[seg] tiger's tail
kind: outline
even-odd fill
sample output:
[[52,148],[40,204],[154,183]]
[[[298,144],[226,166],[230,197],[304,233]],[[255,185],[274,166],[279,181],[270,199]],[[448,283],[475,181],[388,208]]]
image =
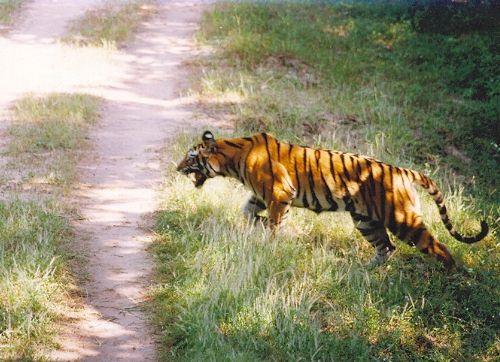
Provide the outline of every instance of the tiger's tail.
[[408,170],[413,177],[412,181],[422,187],[433,197],[434,201],[438,207],[441,219],[446,228],[452,237],[461,242],[471,244],[481,240],[489,233],[489,227],[485,220],[481,220],[481,230],[476,236],[467,237],[460,234],[453,226],[450,221],[441,191],[438,188],[434,181],[426,176],[412,170]]

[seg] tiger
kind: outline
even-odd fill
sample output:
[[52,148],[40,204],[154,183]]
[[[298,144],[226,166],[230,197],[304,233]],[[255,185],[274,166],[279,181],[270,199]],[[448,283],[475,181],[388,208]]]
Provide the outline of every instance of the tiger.
[[[326,211],[345,211],[350,213],[356,229],[375,248],[375,254],[369,263],[370,267],[382,265],[397,249],[389,237],[389,232],[426,254],[432,255],[449,270],[455,266],[455,261],[445,245],[441,243],[430,233],[423,220],[418,196],[414,184],[419,185],[431,195],[439,210],[442,222],[452,237],[461,242],[469,244],[480,241],[488,234],[489,228],[485,220],[481,221],[481,230],[476,236],[466,237],[457,232],[450,221],[442,194],[433,180],[421,173],[407,168],[393,166],[368,156],[325,149],[319,149],[282,142],[266,132],[247,137],[215,139],[211,131],[205,131],[199,144],[191,148],[177,166],[177,171],[194,178],[194,184],[198,189],[210,178],[221,176],[235,178],[253,193],[242,208],[244,216],[253,221],[262,220],[274,231],[279,227],[291,207],[305,208],[318,213]],[[259,214],[267,209],[267,219]]]

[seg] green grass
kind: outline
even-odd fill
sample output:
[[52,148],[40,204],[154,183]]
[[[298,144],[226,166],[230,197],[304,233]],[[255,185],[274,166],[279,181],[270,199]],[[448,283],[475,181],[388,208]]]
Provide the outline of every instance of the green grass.
[[54,323],[64,311],[68,291],[71,283],[65,270],[66,259],[61,252],[63,243],[70,237],[68,221],[60,215],[61,210],[54,202],[26,201],[18,199],[10,199],[0,202],[0,359],[34,358],[40,356],[41,349],[51,346],[51,339],[55,331]]
[[70,31],[70,34],[63,39],[65,42],[74,44],[99,46],[104,45],[120,46],[129,41],[136,32],[141,24],[154,14],[154,1],[150,0],[132,0],[123,2],[113,1],[108,1],[101,7],[87,11],[83,17],[75,22]]
[[[478,230],[478,220],[486,217],[492,230],[486,239],[475,245],[460,244],[448,235],[430,198],[422,197],[424,218],[435,236],[448,246],[460,267],[450,275],[437,262],[396,240],[398,251],[386,265],[372,271],[364,267],[374,252],[355,230],[347,214],[339,213],[316,214],[294,208],[287,223],[274,239],[260,227],[249,227],[239,211],[248,193],[239,183],[224,179],[209,180],[200,191],[194,188],[188,179],[168,169],[162,210],[157,215],[157,241],[154,247],[158,268],[158,283],[152,292],[156,322],[163,334],[163,357],[178,360],[495,360],[500,353],[500,283],[498,241],[499,200],[497,190],[498,170],[497,87],[491,34],[481,29],[461,33],[453,22],[446,33],[436,34],[402,2],[388,8],[357,3],[323,5],[263,3],[223,3],[205,15],[198,38],[215,49],[214,55],[200,59],[200,78],[195,79],[192,92],[202,100],[203,109],[210,117],[234,120],[233,135],[240,136],[264,130],[288,141],[371,155],[388,162],[428,173],[441,185],[453,223],[467,235]],[[190,146],[199,142],[200,132],[180,138],[170,150],[173,160],[179,159]],[[426,19],[425,8],[418,13]]]
[[[12,138],[8,148],[8,154],[14,158],[12,164],[28,182],[35,181],[39,183],[68,186],[74,179],[74,167],[78,153],[78,149],[84,145],[86,136],[90,126],[96,122],[98,115],[99,99],[90,95],[80,94],[64,94],[56,93],[43,97],[27,96],[17,102],[14,108],[14,120],[8,131]],[[26,162],[31,167],[25,168]]]
[[97,120],[100,100],[92,96],[79,94],[52,94],[44,97],[27,96],[16,103],[13,110],[14,118],[9,130],[10,138],[5,157],[10,157],[10,162],[2,170],[2,199],[0,203],[0,359],[42,359],[45,351],[53,347],[53,337],[57,330],[57,324],[64,316],[74,284],[67,265],[73,259],[69,247],[72,235],[69,222],[72,210],[64,198],[75,176],[75,165],[81,154],[90,125]]
[[17,10],[18,10],[21,5],[22,1],[20,0],[0,0],[0,24],[10,24],[12,20],[12,14]]

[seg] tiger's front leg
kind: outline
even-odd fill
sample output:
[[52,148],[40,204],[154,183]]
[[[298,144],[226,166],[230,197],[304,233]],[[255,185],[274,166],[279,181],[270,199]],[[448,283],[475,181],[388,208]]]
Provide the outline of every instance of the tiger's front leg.
[[272,191],[270,194],[270,199],[268,202],[267,208],[269,216],[269,226],[273,232],[278,229],[289,210],[293,200],[296,195],[296,190],[286,169],[281,163],[273,163],[272,168],[273,172],[272,187]]
[[273,232],[274,231],[277,230],[280,226],[289,210],[291,205],[291,202],[282,201],[278,201],[272,200],[268,206],[269,220],[269,226]]
[[268,219],[265,217],[258,214],[265,210],[266,206],[264,202],[259,199],[254,195],[251,196],[244,205],[242,209],[243,214],[252,222],[256,222],[260,221],[264,222]]

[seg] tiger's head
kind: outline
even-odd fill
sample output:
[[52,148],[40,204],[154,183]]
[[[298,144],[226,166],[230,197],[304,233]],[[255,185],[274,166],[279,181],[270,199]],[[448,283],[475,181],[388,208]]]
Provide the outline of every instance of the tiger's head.
[[217,155],[217,144],[213,135],[210,131],[205,131],[202,136],[202,142],[188,150],[184,158],[180,162],[177,167],[177,170],[187,176],[193,175],[193,184],[198,188],[202,186],[208,178],[211,178],[221,174],[221,161]]

